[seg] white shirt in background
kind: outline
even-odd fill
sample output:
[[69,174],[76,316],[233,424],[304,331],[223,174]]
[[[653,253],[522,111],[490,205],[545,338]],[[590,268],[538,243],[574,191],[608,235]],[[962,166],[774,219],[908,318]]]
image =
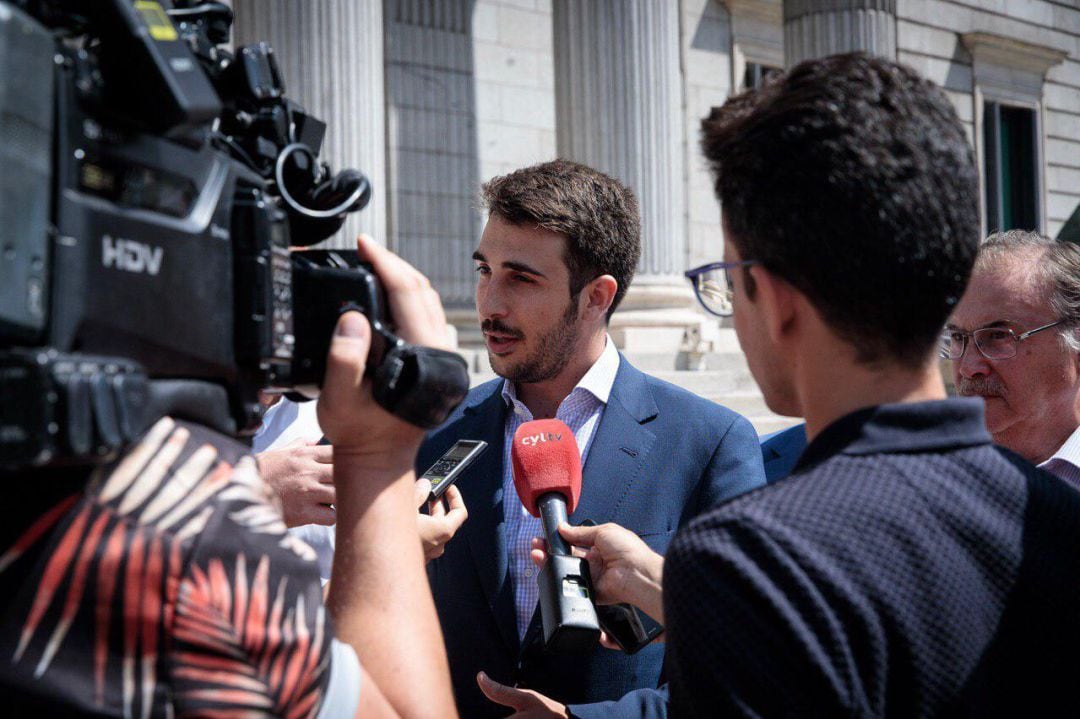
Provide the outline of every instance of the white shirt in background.
[[[316,413],[317,401],[310,401],[297,403],[283,397],[278,402],[268,409],[264,416],[262,425],[253,438],[253,452],[259,452],[280,448],[298,439],[315,443],[323,437]],[[324,584],[329,581],[335,544],[335,527],[311,524],[287,529],[289,533],[304,541],[315,550],[321,578]]]
[[1075,488],[1080,489],[1080,427],[1078,427],[1058,451],[1047,460],[1038,466],[1070,483]]

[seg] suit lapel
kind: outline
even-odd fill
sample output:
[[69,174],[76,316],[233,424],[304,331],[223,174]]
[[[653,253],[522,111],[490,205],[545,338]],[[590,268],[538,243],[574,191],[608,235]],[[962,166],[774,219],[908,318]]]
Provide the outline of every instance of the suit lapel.
[[620,365],[608,402],[592,443],[583,472],[582,492],[578,506],[569,521],[576,526],[588,518],[599,524],[614,520],[621,505],[627,498],[657,438],[644,424],[657,415],[658,410],[647,384],[645,375],[633,367],[620,354]]
[[517,652],[519,640],[517,630],[513,589],[508,573],[508,551],[505,526],[503,478],[505,421],[507,409],[501,394],[501,383],[494,383],[494,393],[465,409],[459,436],[463,438],[483,438],[490,443],[488,448],[470,471],[475,477],[475,491],[467,498],[469,513],[467,537],[480,582],[501,634],[513,652]]

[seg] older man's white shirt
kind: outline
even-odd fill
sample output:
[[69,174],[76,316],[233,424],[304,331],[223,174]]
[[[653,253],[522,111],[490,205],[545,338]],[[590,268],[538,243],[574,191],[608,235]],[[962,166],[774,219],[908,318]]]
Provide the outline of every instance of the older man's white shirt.
[[1039,465],[1039,467],[1065,480],[1080,490],[1080,426],[1073,433],[1057,452],[1044,462]]

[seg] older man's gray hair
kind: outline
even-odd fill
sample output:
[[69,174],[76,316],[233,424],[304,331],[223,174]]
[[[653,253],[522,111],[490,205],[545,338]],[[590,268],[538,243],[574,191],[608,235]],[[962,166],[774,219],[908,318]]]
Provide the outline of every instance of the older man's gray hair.
[[1001,259],[1021,253],[1032,252],[1039,254],[1034,271],[1034,278],[1050,288],[1050,305],[1057,319],[1062,320],[1060,335],[1067,348],[1080,354],[1080,245],[1051,239],[1037,232],[1018,230],[1011,230],[1006,232],[992,234],[982,242],[975,267],[975,272]]

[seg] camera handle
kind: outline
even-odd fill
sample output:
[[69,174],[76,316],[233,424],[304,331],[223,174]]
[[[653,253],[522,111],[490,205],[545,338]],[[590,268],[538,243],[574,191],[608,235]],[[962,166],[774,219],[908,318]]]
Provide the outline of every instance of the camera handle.
[[[444,350],[407,343],[379,320],[371,320],[372,334],[368,374],[373,378],[373,397],[381,407],[409,423],[425,429],[432,429],[443,423],[466,396],[469,388],[468,365],[460,355]],[[350,302],[340,311],[361,310]]]
[[287,188],[284,176],[285,164],[291,155],[297,152],[303,152],[308,155],[313,165],[317,160],[312,149],[303,143],[293,143],[286,146],[277,157],[275,164],[275,179],[279,193],[291,210],[303,216],[313,219],[328,219],[335,218],[348,211],[366,195],[370,195],[370,184],[366,177],[358,173],[357,186],[349,196],[335,207],[323,210],[318,210],[307,207],[294,198]]

